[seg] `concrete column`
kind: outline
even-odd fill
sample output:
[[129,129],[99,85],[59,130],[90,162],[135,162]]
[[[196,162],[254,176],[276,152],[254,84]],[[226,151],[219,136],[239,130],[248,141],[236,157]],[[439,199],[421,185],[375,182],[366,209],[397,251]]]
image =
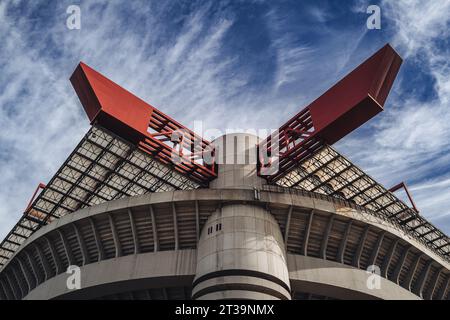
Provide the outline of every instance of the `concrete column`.
[[217,173],[218,177],[210,183],[210,189],[227,189],[234,188],[245,189],[260,188],[266,181],[257,175],[257,145],[259,141],[259,137],[249,134],[237,133],[235,134],[228,134],[220,137],[213,141],[216,150],[215,157],[218,168]]
[[200,236],[198,247],[196,274],[194,281],[192,294],[194,299],[291,299],[289,275],[287,267],[285,247],[281,231],[274,217],[262,207],[242,204],[230,204],[219,209],[212,214],[204,226]]

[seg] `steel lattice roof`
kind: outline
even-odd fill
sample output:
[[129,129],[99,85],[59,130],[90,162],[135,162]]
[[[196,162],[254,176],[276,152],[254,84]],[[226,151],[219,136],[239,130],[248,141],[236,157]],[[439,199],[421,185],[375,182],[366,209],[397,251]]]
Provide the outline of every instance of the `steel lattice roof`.
[[178,173],[169,166],[157,161],[150,155],[103,128],[94,126],[89,131],[39,195],[13,228],[0,245],[0,267],[4,265],[25,240],[39,228],[58,218],[82,208],[125,197],[139,195],[151,192],[157,192],[177,190],[186,190],[198,188],[198,184],[187,177]]
[[279,186],[310,191],[350,201],[371,211],[379,213],[397,223],[404,228],[406,232],[410,234],[447,260],[450,259],[450,238],[430,223],[416,211],[408,206],[395,195],[380,184],[329,145],[324,147],[276,182]]

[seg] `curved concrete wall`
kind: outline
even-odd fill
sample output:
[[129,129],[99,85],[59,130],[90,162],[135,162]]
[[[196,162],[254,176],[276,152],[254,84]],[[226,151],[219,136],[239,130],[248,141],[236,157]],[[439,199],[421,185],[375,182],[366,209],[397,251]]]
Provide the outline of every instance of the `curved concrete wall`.
[[[253,190],[244,189],[226,190],[200,190],[157,193],[139,197],[127,198],[84,209],[60,219],[34,233],[21,247],[0,273],[0,299],[20,299],[64,274],[69,263],[94,268],[104,261],[113,262],[123,257],[163,251],[177,251],[196,248],[200,234],[210,216],[222,206],[230,203],[254,206],[268,210],[278,223],[288,254],[300,255],[337,263],[344,267],[348,266],[365,271],[368,265],[375,264],[381,267],[382,277],[393,285],[407,290],[424,299],[448,299],[450,274],[448,263],[415,238],[404,233],[401,228],[375,215],[359,210],[348,203],[314,195],[261,191],[258,198]],[[300,292],[301,288],[291,288]]]

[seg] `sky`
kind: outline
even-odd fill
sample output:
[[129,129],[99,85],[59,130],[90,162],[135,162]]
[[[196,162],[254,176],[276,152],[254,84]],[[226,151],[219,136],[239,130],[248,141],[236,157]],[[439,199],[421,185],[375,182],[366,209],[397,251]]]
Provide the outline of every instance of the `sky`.
[[[275,129],[304,107],[386,43],[390,43],[403,58],[404,62],[385,106],[385,111],[337,143],[336,148],[387,188],[405,180],[421,213],[445,233],[450,234],[450,52],[450,0],[340,1],[216,1],[108,1],[104,0],[68,1],[32,1],[0,0],[0,154],[0,238],[4,237],[21,215],[39,182],[47,183],[89,128],[89,122],[68,79],[81,60],[188,127],[193,127],[193,121],[202,120],[204,128],[238,131],[249,128],[260,129]],[[381,12],[381,29],[369,30],[366,25],[368,5],[379,5]],[[67,27],[67,7],[77,4],[81,11],[81,28],[72,30]]]

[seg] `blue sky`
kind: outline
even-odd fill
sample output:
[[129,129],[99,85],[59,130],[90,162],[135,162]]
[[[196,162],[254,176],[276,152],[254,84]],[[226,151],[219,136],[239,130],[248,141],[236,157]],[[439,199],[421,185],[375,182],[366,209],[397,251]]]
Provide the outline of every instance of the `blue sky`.
[[[188,126],[196,120],[203,120],[206,128],[230,129],[261,128],[276,128],[296,112],[301,109],[384,44],[389,41],[405,60],[383,113],[338,143],[337,148],[376,179],[389,187],[401,181],[407,182],[422,214],[448,234],[450,230],[450,117],[448,110],[450,97],[450,1],[256,1],[23,1],[1,0],[0,5],[0,181],[0,237],[4,236],[21,214],[38,183],[48,181],[89,127],[88,121],[68,80],[77,63],[82,60],[139,96]],[[367,6],[375,3],[381,7],[381,30],[366,29]],[[81,30],[70,30],[66,27],[67,7],[74,4],[81,7]]]

